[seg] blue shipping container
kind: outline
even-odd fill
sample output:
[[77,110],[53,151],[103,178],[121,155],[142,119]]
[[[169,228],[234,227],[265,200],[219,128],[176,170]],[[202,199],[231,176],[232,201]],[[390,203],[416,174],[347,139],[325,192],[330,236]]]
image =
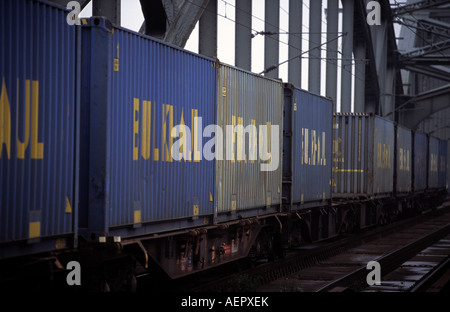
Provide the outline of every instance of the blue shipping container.
[[339,113],[334,115],[333,129],[334,133],[333,142],[333,197],[379,197],[386,196],[393,193],[394,181],[394,146],[395,134],[394,123],[391,121],[372,114],[363,114]]
[[426,135],[421,133],[416,132],[414,135],[414,150],[413,161],[414,165],[413,178],[413,182],[414,192],[422,192],[426,190],[427,186],[427,179],[428,145],[428,139]]
[[445,140],[439,140],[439,147],[438,168],[438,188],[443,189],[447,188],[447,141]]
[[395,189],[397,194],[402,193],[408,193],[411,191],[412,171],[412,133],[410,129],[397,125],[396,128],[396,161]]
[[321,203],[325,203],[331,199],[332,157],[332,125],[333,117],[331,100],[296,88],[288,84],[285,87],[284,128],[284,139],[283,146],[284,150],[283,167],[283,189],[289,200],[289,205],[293,204],[304,207]]
[[368,157],[372,157],[368,153],[368,149],[371,144],[368,141],[370,137],[367,129],[372,128],[371,123],[373,120],[369,118],[369,115],[364,114],[334,114],[333,125],[333,166],[332,170],[333,174],[332,185],[334,197],[344,197],[363,196],[371,192],[367,184],[367,177],[369,166],[369,161]]
[[428,166],[427,164],[428,172],[428,189],[437,189],[438,187],[438,172],[439,164],[438,166],[439,152],[439,139],[434,137],[430,136],[428,142],[429,142],[428,147]]
[[[82,212],[79,225],[98,235],[117,235],[129,237],[208,224],[213,221],[214,203],[215,162],[202,158],[202,147],[210,138],[203,138],[203,127],[216,123],[216,70],[214,61],[128,30],[112,26],[106,19],[94,17],[83,21],[83,68],[84,72],[82,101],[83,127],[87,132],[84,137],[90,139],[89,143],[82,146],[82,168],[89,170],[88,176],[83,176],[81,183],[82,200],[89,209]],[[185,137],[191,144],[183,150],[184,159],[178,161],[172,157],[172,146],[182,140],[171,137],[171,128],[177,125],[188,127],[192,135]]]
[[0,1],[0,77],[1,81],[0,116],[0,258],[22,255],[68,247],[74,244],[74,219],[76,215],[74,197],[75,150],[76,82],[76,27],[67,25],[66,18],[67,12],[60,8],[49,4],[35,1],[15,0]]
[[439,149],[438,170],[438,188],[443,189],[447,188],[447,141],[445,140],[439,140]]
[[373,194],[392,194],[394,185],[394,169],[395,129],[394,124],[392,121],[376,116],[374,118],[374,128],[373,163]]
[[[283,85],[279,80],[271,79],[221,63],[217,71],[217,121],[223,132],[223,160],[216,161],[217,220],[220,222],[261,215],[279,211],[281,206],[282,168],[281,160],[282,154],[282,129]],[[227,134],[227,126],[232,126],[233,133]],[[263,160],[263,150],[270,156]],[[266,166],[270,167],[267,171],[262,169]],[[266,127],[265,133],[262,127]]]

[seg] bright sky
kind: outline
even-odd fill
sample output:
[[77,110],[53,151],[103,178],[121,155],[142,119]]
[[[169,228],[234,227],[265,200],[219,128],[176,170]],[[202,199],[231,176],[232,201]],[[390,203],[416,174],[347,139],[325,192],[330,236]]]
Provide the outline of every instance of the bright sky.
[[[234,24],[235,16],[235,0],[218,0],[218,57],[222,62],[234,65],[235,35],[235,28]],[[121,26],[138,32],[144,20],[139,0],[121,0]],[[252,71],[258,73],[263,71],[264,57],[264,36],[259,35],[252,39]],[[252,33],[264,30],[264,0],[252,0]],[[289,0],[280,0],[280,32],[288,32],[288,24]],[[279,61],[280,63],[288,59],[288,34],[280,34],[279,55]],[[198,22],[185,47],[188,50],[198,53]],[[303,0],[303,27],[302,32],[308,32],[309,28],[309,4],[310,0]],[[302,88],[308,89],[308,64],[307,53],[302,60]],[[327,1],[322,1],[322,43],[326,43],[326,19],[324,11],[327,5]],[[288,68],[287,63],[279,67],[279,76],[283,81],[287,81],[287,72]],[[337,106],[339,111],[340,105],[340,71],[341,61],[338,61],[338,67]],[[90,2],[81,13],[80,17],[88,17],[92,15],[92,6]],[[308,34],[302,35],[302,50],[306,52],[309,48]],[[321,66],[321,77],[326,77],[325,72],[327,60],[322,59]],[[321,94],[325,96],[325,79],[322,79]],[[353,79],[358,79],[358,75],[352,68]],[[341,50],[343,40],[339,39],[338,44],[338,49]],[[324,48],[322,51],[322,58],[326,58],[326,52]],[[342,17],[340,13],[339,18],[339,25],[342,24]],[[337,31],[342,31],[341,25]],[[342,8],[341,1],[338,6]]]

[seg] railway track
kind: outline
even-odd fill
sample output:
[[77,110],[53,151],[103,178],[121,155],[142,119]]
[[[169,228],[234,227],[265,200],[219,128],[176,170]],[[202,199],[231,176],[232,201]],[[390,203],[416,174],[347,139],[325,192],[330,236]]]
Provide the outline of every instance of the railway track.
[[[342,252],[301,270],[258,287],[257,291],[302,291],[306,292],[347,291],[425,291],[429,289],[437,291],[445,287],[450,265],[449,259],[450,251],[450,220],[449,203],[435,212],[425,216],[423,222],[417,222],[421,218],[414,220],[416,224],[409,226],[403,226],[397,231],[389,233],[389,231],[376,238],[358,246],[349,248]],[[380,274],[376,276],[376,268],[368,265],[371,260],[379,264]],[[369,275],[375,279],[369,286],[367,279]],[[374,282],[379,278],[379,284]]]
[[[432,287],[437,290],[445,286],[445,274],[449,274],[450,262],[443,263],[450,253],[450,201],[436,209],[424,214],[336,241],[308,245],[288,253],[285,258],[251,268],[243,269],[238,273],[229,272],[211,278],[212,274],[205,274],[206,279],[196,278],[194,282],[177,288],[192,291],[275,291],[301,291],[306,292],[329,291],[420,291]],[[367,262],[376,260],[381,266],[381,285],[368,286],[366,279],[369,272]]]
[[[378,283],[367,281],[368,271],[367,265],[364,265],[365,260],[360,262],[360,267],[341,277],[339,277],[314,291],[322,292],[327,291],[394,291],[398,292],[426,290],[425,283],[422,283],[422,287],[419,287],[420,282],[426,277],[431,280],[439,274],[438,266],[442,263],[446,263],[450,254],[450,223],[442,225],[438,222],[428,222],[421,226],[393,235],[388,236],[379,241],[375,241],[374,244],[385,244],[385,250],[404,240],[404,235],[411,235],[413,241],[399,248],[385,254],[371,253],[367,246],[353,249],[347,254],[348,262],[344,262],[343,267],[347,265],[349,268],[354,263],[363,257],[367,256],[367,259],[372,259],[379,264],[380,271]],[[416,234],[422,235],[422,231],[433,225],[440,226],[437,230],[428,233],[416,239]],[[336,264],[336,259],[330,259],[329,262],[332,266]],[[447,215],[445,219],[450,220],[450,216]],[[392,245],[388,243],[392,241]]]

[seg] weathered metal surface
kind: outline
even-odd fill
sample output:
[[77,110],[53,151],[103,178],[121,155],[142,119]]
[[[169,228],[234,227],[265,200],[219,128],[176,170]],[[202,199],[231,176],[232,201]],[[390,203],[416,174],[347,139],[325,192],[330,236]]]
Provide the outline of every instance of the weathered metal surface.
[[414,132],[414,150],[413,161],[414,165],[413,178],[413,188],[414,192],[423,192],[427,187],[427,175],[428,143],[428,139],[425,134]]
[[427,184],[428,189],[436,189],[438,188],[438,184],[439,154],[439,139],[434,137],[430,136],[428,142],[428,162],[427,166],[428,174],[427,172],[428,186]]
[[75,233],[73,226],[76,210],[76,204],[74,200],[75,163],[76,99],[75,89],[77,72],[76,65],[76,30],[74,26],[69,26],[66,21],[67,12],[56,6],[36,1],[8,1],[0,1],[0,187],[0,244],[9,243],[0,248],[0,258],[44,251],[70,246],[74,241],[66,237]]
[[287,197],[288,205],[319,204],[331,200],[332,140],[332,100],[295,88],[289,84],[285,85],[284,132],[283,148],[284,152],[283,165],[283,196]]
[[[88,144],[82,151],[85,158],[83,169],[89,169],[89,176],[81,184],[88,186],[83,189],[84,200],[89,208],[80,219],[80,225],[99,235],[110,234],[126,236],[149,234],[170,230],[187,228],[211,223],[214,210],[214,183],[215,163],[203,157],[203,145],[209,140],[203,136],[203,127],[214,124],[216,119],[216,70],[214,61],[125,29],[110,26],[106,19],[94,18],[87,20],[83,30],[83,68],[84,72],[83,109],[87,116],[85,128],[89,129]],[[184,132],[173,137],[173,127],[180,125]],[[172,153],[172,149],[180,152],[177,157]]]
[[447,185],[447,144],[448,144],[446,140],[439,140],[439,145],[438,166],[438,188],[442,189],[446,189]]
[[343,114],[337,113],[334,117],[333,125],[334,129],[333,146],[333,197],[384,196],[393,193],[394,165],[394,144],[395,134],[393,122],[371,114]]
[[[217,94],[217,125],[223,130],[224,138],[222,146],[223,160],[216,161],[217,213],[224,214],[221,219],[234,218],[246,215],[247,210],[251,216],[279,210],[281,202],[282,154],[283,104],[283,87],[280,81],[265,78],[258,75],[223,64],[220,64],[218,71]],[[231,134],[227,134],[227,127],[237,130]]]
[[395,190],[397,194],[406,193],[410,193],[412,186],[411,187],[412,175],[412,134],[411,130],[398,125],[396,128],[396,149],[395,160],[396,164],[395,171]]

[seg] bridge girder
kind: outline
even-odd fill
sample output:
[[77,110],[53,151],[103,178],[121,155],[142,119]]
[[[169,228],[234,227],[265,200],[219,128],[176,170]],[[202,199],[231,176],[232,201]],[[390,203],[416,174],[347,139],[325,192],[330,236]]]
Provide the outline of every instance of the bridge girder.
[[395,21],[403,26],[402,37],[409,31],[408,41],[403,40],[398,60],[399,66],[405,70],[404,74],[409,85],[408,100],[402,103],[396,108],[398,121],[403,124],[412,128],[419,128],[431,116],[444,109],[450,107],[450,69],[450,52],[450,13],[447,18],[442,19],[446,12],[450,12],[450,1],[429,0],[414,2],[410,1],[404,6],[394,9]]

